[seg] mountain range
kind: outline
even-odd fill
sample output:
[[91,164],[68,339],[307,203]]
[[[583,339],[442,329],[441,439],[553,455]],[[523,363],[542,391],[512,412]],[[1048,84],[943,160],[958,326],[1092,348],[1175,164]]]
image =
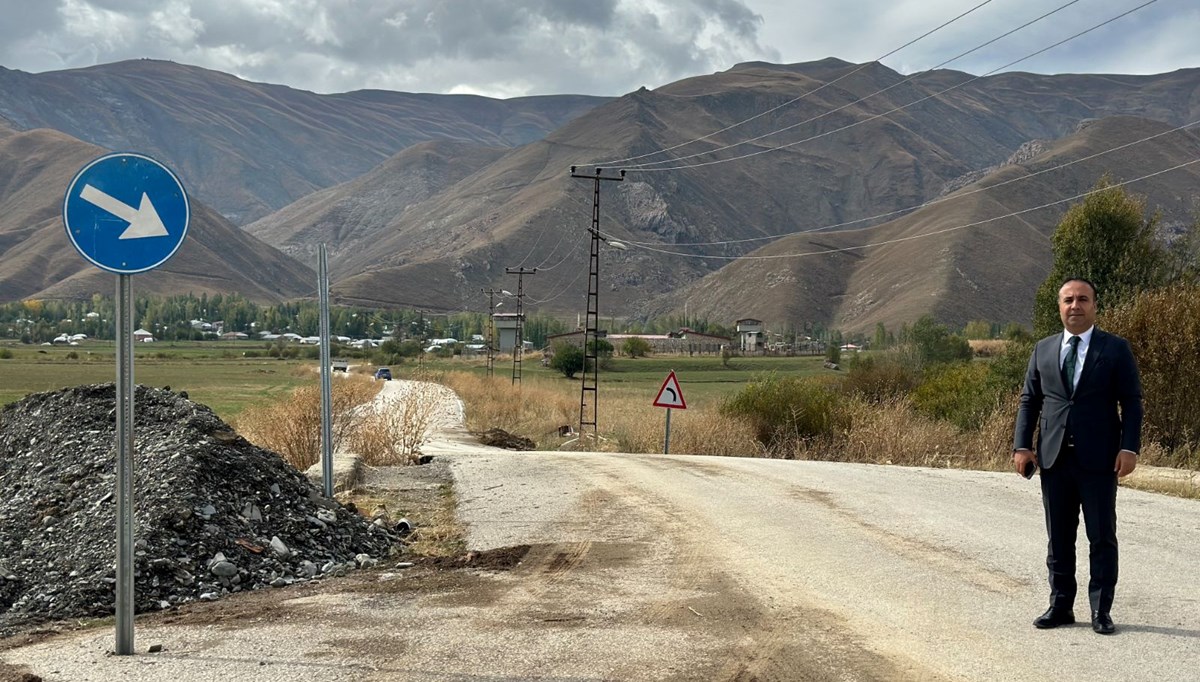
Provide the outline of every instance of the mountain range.
[[[336,302],[448,311],[486,309],[482,288],[516,289],[507,267],[539,268],[525,283],[527,309],[572,316],[584,309],[595,182],[579,175],[626,170],[622,182],[600,182],[600,230],[629,248],[601,250],[600,304],[603,316],[651,316],[683,312],[726,323],[754,316],[776,327],[814,323],[862,332],[881,322],[893,327],[928,312],[953,325],[972,319],[1029,322],[1034,291],[1050,267],[1049,235],[1074,198],[1105,176],[1118,183],[1200,159],[1200,137],[1179,128],[1200,119],[1200,69],[1150,76],[1005,74],[983,78],[947,70],[905,76],[880,65],[827,60],[789,66],[756,62],[611,99],[566,95],[511,100],[379,92],[318,95],[177,64],[144,60],[47,74],[0,71],[0,196],[0,298],[83,296],[96,281],[54,225],[70,174],[105,149],[143,151],[174,167],[201,207],[195,259],[182,249],[153,284],[154,291],[237,290],[264,301],[312,294],[316,245],[327,243]],[[1196,165],[1128,185],[1158,211],[1167,230],[1195,219]]]

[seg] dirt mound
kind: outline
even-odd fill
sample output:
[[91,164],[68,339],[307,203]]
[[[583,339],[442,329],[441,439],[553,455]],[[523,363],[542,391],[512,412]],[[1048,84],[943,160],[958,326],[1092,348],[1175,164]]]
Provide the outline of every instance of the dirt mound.
[[[157,610],[199,599],[212,601],[224,594],[315,579],[373,563],[398,549],[398,537],[322,495],[307,479],[275,454],[243,440],[208,408],[171,392],[139,386],[135,394],[134,501],[135,607],[138,612]],[[115,503],[115,386],[103,383],[32,395],[0,411],[0,489],[8,492],[0,504],[0,634],[9,634],[16,627],[46,620],[109,615],[114,611],[116,538]]]
[[531,439],[516,435],[499,428],[494,428],[482,433],[478,437],[480,442],[485,445],[493,447],[497,447],[514,450],[527,451],[531,451],[536,449],[536,444]]

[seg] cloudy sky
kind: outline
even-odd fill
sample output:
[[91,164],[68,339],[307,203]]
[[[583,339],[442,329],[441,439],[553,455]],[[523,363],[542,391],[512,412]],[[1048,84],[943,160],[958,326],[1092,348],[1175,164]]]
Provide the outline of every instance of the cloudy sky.
[[[36,73],[136,58],[167,59],[235,74],[243,78],[326,93],[375,88],[413,92],[472,93],[499,97],[568,93],[619,95],[644,86],[652,88],[681,78],[724,70],[741,61],[801,62],[832,56],[855,62],[874,60],[984,1],[975,0],[0,0],[0,66]],[[1012,68],[1043,73],[1084,72],[1155,73],[1200,66],[1200,3],[1195,0],[1151,0],[1152,4],[1091,33]],[[992,0],[969,15],[883,61],[904,74],[933,67],[1072,0]],[[1077,0],[1062,11],[947,66],[979,75],[1013,62],[1141,4],[1148,0]]]

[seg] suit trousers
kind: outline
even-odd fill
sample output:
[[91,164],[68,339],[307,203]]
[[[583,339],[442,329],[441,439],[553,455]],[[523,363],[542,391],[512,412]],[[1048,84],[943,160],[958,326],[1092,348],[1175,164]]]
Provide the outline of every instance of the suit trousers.
[[1116,533],[1116,504],[1117,476],[1113,470],[1098,470],[1082,467],[1078,454],[1073,446],[1064,446],[1052,467],[1042,470],[1040,478],[1049,541],[1047,559],[1051,592],[1051,606],[1056,609],[1071,610],[1076,596],[1076,541],[1080,510],[1082,509],[1089,544],[1090,578],[1088,590],[1091,610],[1107,614],[1112,606],[1118,574],[1118,547]]

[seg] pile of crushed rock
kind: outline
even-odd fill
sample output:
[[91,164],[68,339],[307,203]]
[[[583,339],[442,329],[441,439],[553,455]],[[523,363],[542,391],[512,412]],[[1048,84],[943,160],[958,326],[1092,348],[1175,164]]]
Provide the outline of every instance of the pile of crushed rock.
[[[172,392],[138,386],[135,393],[134,501],[135,609],[140,612],[164,609],[194,600],[213,600],[229,593],[316,579],[374,563],[399,551],[399,539],[390,530],[321,495],[319,490],[275,453],[259,448],[237,435],[208,408]],[[114,384],[101,384],[31,395],[0,412],[0,593],[0,635],[8,635],[18,627],[49,620],[110,615],[114,610],[116,573],[115,446],[116,397]]]

